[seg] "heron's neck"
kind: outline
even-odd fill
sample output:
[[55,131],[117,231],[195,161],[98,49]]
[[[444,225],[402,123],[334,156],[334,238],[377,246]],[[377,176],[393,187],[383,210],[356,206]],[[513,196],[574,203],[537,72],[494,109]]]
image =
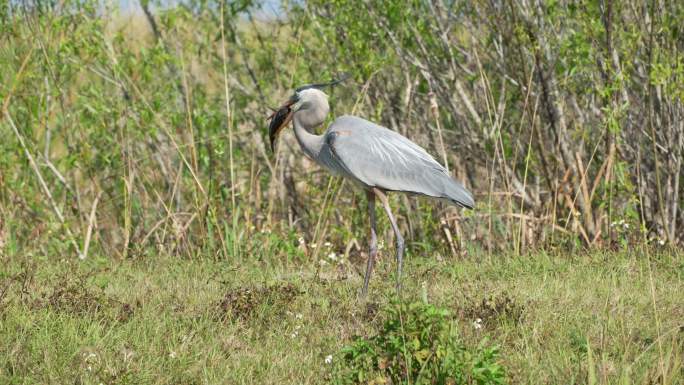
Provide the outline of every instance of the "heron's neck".
[[295,135],[303,151],[312,159],[316,160],[323,144],[323,135],[318,135],[312,134],[313,130],[320,124],[313,125],[307,124],[306,119],[302,119],[302,116],[297,113],[296,112],[293,118]]

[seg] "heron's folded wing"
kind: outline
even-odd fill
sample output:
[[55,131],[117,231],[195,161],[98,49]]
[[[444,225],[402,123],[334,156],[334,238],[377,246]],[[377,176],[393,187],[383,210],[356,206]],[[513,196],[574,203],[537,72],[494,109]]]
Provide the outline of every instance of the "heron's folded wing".
[[451,178],[445,168],[422,148],[400,134],[362,119],[353,117],[343,117],[335,121],[326,135],[326,143],[330,150],[332,157],[344,168],[344,172],[366,185],[389,190],[416,193],[438,198],[443,198],[463,206],[472,207],[474,203],[472,196],[462,185]]

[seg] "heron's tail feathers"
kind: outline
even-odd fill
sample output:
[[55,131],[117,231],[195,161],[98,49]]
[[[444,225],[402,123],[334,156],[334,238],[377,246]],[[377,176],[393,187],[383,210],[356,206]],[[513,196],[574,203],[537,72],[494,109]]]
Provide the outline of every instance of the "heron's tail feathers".
[[474,208],[475,204],[473,197],[471,192],[466,189],[460,182],[456,181],[450,177],[447,177],[444,184],[444,198],[453,204],[470,209]]

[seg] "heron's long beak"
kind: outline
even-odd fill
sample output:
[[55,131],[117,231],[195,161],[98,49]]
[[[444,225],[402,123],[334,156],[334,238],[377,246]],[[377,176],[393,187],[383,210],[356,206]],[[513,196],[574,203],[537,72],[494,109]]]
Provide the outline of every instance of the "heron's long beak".
[[280,107],[267,118],[270,119],[269,130],[269,134],[271,145],[272,152],[275,147],[275,142],[280,131],[291,121],[293,116],[293,112],[291,107],[296,101],[292,99],[289,99]]

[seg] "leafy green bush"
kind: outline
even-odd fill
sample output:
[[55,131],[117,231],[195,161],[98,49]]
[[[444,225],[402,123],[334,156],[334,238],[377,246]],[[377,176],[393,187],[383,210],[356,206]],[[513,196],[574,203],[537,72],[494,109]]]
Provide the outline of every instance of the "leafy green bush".
[[505,384],[505,370],[498,362],[498,347],[488,346],[484,340],[479,346],[472,348],[465,346],[460,340],[447,310],[423,303],[395,303],[387,308],[388,318],[379,334],[371,338],[357,338],[351,345],[344,347],[334,361],[333,372],[334,383],[341,384],[367,383],[376,384]]

